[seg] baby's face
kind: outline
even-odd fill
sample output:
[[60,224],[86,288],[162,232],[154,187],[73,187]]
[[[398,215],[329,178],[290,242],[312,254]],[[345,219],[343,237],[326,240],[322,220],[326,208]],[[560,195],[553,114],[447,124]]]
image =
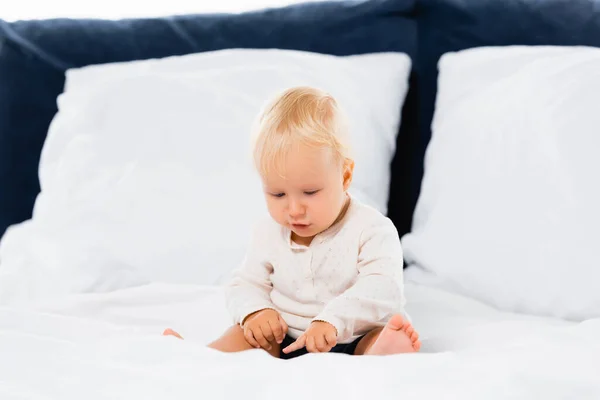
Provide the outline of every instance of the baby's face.
[[284,165],[283,178],[276,170],[263,177],[263,183],[265,195],[269,212],[273,219],[281,225],[291,229],[296,238],[309,239],[330,227],[338,216],[346,200],[345,192],[348,188],[352,177],[352,166],[343,167],[340,163],[336,161],[331,152],[325,149],[316,149],[300,146],[298,150],[290,153],[286,158]]

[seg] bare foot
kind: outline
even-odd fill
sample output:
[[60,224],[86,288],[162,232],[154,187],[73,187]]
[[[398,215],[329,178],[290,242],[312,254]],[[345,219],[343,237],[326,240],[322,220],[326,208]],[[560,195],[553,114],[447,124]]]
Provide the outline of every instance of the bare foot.
[[170,329],[166,329],[163,333],[163,336],[174,336],[180,339],[183,339],[183,337],[181,336],[176,332],[169,328]]
[[403,320],[400,315],[394,315],[380,333],[375,342],[366,353],[368,355],[386,355],[416,352],[420,350],[421,343],[418,339],[418,334],[409,322]]

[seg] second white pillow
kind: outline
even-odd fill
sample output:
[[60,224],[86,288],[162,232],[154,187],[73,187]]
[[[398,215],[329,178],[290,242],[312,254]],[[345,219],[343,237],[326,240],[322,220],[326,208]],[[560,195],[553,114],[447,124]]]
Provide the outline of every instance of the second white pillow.
[[403,238],[405,254],[411,266],[406,274],[408,279],[429,283],[433,280],[442,287],[471,296],[506,310],[580,320],[600,316],[600,252],[596,249],[600,238],[600,186],[598,175],[600,168],[600,110],[598,100],[600,89],[600,48],[510,47],[474,49],[445,55],[440,62],[439,90],[432,139],[427,151],[422,191],[414,217],[413,231]]

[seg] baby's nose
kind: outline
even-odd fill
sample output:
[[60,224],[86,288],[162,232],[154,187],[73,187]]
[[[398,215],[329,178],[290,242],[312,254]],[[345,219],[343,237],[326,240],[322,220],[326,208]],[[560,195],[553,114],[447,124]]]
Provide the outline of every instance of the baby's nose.
[[291,201],[289,205],[289,213],[291,217],[298,217],[303,215],[304,213],[304,207],[298,202]]

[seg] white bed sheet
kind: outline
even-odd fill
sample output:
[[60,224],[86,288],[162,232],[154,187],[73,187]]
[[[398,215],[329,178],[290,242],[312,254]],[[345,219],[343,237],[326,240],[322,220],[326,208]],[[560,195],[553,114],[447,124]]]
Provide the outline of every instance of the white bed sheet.
[[[229,324],[221,289],[215,287],[156,284],[110,293],[72,296],[43,304],[0,309],[0,399],[195,399],[243,398],[278,399],[313,398],[342,399],[506,399],[563,398],[600,399],[600,320],[575,323],[499,312],[476,301],[429,287],[407,283],[408,310],[423,337],[422,353],[384,357],[351,357],[343,355],[309,355],[290,362],[274,359],[259,350],[235,354],[223,354],[206,348],[205,344],[220,334]],[[187,340],[160,336],[166,326],[178,330]]]

